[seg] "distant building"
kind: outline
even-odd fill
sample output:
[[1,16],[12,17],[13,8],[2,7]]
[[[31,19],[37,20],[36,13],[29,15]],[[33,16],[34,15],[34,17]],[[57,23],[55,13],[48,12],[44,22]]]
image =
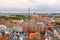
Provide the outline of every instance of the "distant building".
[[60,13],[50,13],[51,16],[60,16]]

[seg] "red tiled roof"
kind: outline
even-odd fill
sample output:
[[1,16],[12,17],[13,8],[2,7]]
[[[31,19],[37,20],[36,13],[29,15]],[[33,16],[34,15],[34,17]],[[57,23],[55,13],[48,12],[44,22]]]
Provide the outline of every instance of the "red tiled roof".
[[60,18],[56,18],[56,22],[60,22]]

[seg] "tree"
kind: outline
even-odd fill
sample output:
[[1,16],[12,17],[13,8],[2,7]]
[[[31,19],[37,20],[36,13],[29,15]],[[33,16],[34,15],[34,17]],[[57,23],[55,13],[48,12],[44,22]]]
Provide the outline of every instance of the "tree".
[[1,33],[4,37],[5,33],[4,30],[3,32],[2,30]]

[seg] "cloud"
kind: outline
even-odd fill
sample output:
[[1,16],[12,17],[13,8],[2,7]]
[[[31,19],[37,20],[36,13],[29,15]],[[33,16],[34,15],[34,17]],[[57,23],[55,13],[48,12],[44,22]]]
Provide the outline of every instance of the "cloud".
[[27,0],[0,0],[0,7],[7,7],[18,8],[25,8],[34,6],[34,4],[33,4]]
[[26,7],[30,8],[28,7],[34,7],[42,5],[52,6],[50,5],[54,6],[52,5],[57,5],[59,2],[59,0],[0,0],[0,7],[7,7],[20,8],[28,8]]
[[[48,10],[50,9],[51,11],[53,7],[54,9],[59,10],[60,9],[60,0],[0,0],[0,11],[8,11],[9,10],[9,11],[12,11],[14,9],[15,11],[18,11],[19,9],[24,9],[24,10],[28,8],[30,8],[34,10],[34,8],[37,8],[38,10],[40,10],[39,8],[43,8],[43,5],[45,10],[45,7],[48,7],[46,8],[47,11],[47,8],[49,8]],[[40,7],[38,8],[38,7]],[[51,8],[51,9],[50,9]],[[18,10],[17,9],[18,9]],[[23,10],[22,11],[23,11]]]

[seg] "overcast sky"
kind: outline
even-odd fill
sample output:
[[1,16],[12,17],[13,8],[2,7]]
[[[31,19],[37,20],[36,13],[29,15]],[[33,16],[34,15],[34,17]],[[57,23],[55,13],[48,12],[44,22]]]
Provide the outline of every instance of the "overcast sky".
[[24,12],[22,13],[27,12],[27,9],[30,8],[31,10],[31,12],[50,12],[48,13],[55,12],[60,12],[60,0],[0,0],[0,12],[4,12],[2,13],[7,12],[19,12],[17,13],[21,12],[19,13]]

